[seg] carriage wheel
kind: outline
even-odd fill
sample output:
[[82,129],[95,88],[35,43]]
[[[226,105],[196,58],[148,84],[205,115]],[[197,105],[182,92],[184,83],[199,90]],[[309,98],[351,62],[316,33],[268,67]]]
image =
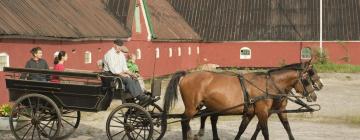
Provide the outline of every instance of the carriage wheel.
[[69,137],[78,127],[80,122],[81,114],[80,116],[80,111],[78,111],[67,109],[63,109],[62,111],[61,126],[61,130],[59,136],[56,138],[63,139]]
[[153,129],[153,124],[152,119],[149,113],[142,107],[138,105],[131,103],[128,103],[121,105],[112,111],[107,119],[106,128],[108,139],[113,140],[117,139],[121,140],[125,139],[138,140],[150,140],[152,139]]
[[60,130],[61,124],[61,114],[59,109],[55,103],[50,98],[43,95],[37,94],[30,94],[21,97],[17,99],[13,107],[9,120],[10,124],[10,128],[12,132],[16,139],[22,139],[20,140],[27,139],[55,139],[58,135]]
[[165,133],[167,128],[167,123],[166,116],[164,116],[163,111],[161,107],[154,103],[153,103],[146,107],[147,110],[150,114],[152,118],[154,126],[154,130],[152,140],[161,140]]

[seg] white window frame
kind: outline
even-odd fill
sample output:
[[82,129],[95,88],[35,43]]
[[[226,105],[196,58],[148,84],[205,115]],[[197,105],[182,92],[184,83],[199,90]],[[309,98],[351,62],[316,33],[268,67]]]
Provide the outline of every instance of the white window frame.
[[[6,57],[6,63],[4,67],[9,67],[10,65],[10,58],[8,54],[4,52],[0,53],[1,58],[2,57]],[[3,67],[0,67],[0,71],[3,71]]]
[[169,48],[169,57],[170,59],[173,55],[173,53],[172,48]]
[[178,47],[178,56],[181,56],[181,47]]
[[[312,54],[311,49],[312,48],[304,47],[306,48],[302,48],[301,51],[301,59],[304,60],[310,60],[312,56],[311,52]],[[306,50],[304,49],[309,49],[310,51],[310,57],[303,57],[303,53],[305,52],[302,52]]]
[[139,60],[142,58],[141,49],[136,49],[136,58]]
[[188,47],[188,55],[191,55],[192,51],[191,47]]
[[[246,47],[242,47],[240,50],[240,59],[251,59],[252,56],[252,52],[250,48]],[[249,54],[247,55],[243,55],[242,52],[243,51],[249,51]]]
[[158,48],[155,49],[156,54],[156,58],[159,59],[160,57],[160,49]]
[[[87,64],[91,64],[92,62],[92,53],[90,51],[86,51],[84,54],[84,63]],[[89,55],[89,59],[87,62],[86,56]]]
[[197,47],[197,53],[199,56],[200,53],[200,49],[198,45]]

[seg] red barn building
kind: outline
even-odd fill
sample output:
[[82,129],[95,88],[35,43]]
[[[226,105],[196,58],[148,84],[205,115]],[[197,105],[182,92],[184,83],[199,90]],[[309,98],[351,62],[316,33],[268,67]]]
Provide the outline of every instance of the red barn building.
[[[315,0],[161,0],[60,0],[40,0],[34,1],[13,0],[0,2],[0,68],[5,66],[22,67],[30,57],[29,49],[38,45],[44,49],[45,59],[51,64],[55,51],[64,50],[69,53],[69,61],[65,63],[65,68],[84,70],[97,71],[96,61],[102,58],[104,53],[113,45],[113,40],[118,39],[129,40],[126,44],[132,53],[137,55],[141,73],[144,77],[148,78],[154,75],[164,75],[183,69],[190,69],[204,63],[214,63],[224,67],[276,67],[285,63],[293,63],[301,61],[301,52],[303,48],[308,47],[319,48],[320,32],[320,2]],[[349,0],[345,1],[331,0],[323,0],[323,26],[322,39],[324,40],[323,47],[332,62],[343,63],[360,64],[360,56],[355,53],[360,52],[360,14],[360,0]],[[3,76],[1,76],[0,89],[0,102],[8,101]]]

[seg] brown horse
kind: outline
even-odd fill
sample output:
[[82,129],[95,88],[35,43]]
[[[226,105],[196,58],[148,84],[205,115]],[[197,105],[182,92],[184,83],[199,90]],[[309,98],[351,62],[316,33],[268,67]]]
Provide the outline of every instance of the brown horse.
[[[292,134],[286,113],[284,113],[280,112],[286,110],[287,102],[287,98],[283,98],[281,99],[274,100],[273,104],[271,109],[281,111],[277,113],[277,114],[280,120],[288,135],[290,140],[294,140],[294,136]],[[319,91],[323,88],[323,84],[321,81],[320,77],[315,69],[312,65],[310,65],[307,71],[310,77],[310,81],[313,86],[315,90]],[[213,138],[215,139],[219,139],[217,133],[216,126],[218,118],[218,116],[216,115],[211,115],[211,122],[213,130]],[[204,134],[205,122],[207,118],[207,116],[202,116],[201,118],[201,122],[200,129],[198,135],[199,136],[203,136]],[[258,134],[260,131],[260,125],[258,125],[251,139],[254,140],[256,139]],[[316,101],[317,97],[316,94],[312,94],[307,97],[307,98],[309,102],[314,101]],[[268,71],[271,72],[272,70]],[[270,117],[271,113],[269,116]]]
[[[191,118],[198,113],[198,108],[202,103],[209,110],[217,112],[221,114],[243,115],[243,120],[239,129],[239,131],[235,139],[239,139],[241,135],[247,126],[250,120],[256,115],[259,121],[259,124],[263,133],[265,140],[269,139],[267,124],[268,115],[273,103],[273,98],[278,97],[286,96],[293,87],[302,94],[315,94],[311,84],[304,85],[303,82],[310,78],[307,70],[309,65],[301,64],[299,65],[290,65],[269,73],[250,73],[239,76],[239,77],[231,75],[211,72],[196,72],[188,74],[184,71],[178,72],[174,75],[170,81],[165,95],[164,106],[165,113],[167,114],[177,99],[177,92],[179,88],[185,107],[182,124],[183,139],[189,139],[191,130],[189,124]],[[243,79],[242,82],[238,79]]]

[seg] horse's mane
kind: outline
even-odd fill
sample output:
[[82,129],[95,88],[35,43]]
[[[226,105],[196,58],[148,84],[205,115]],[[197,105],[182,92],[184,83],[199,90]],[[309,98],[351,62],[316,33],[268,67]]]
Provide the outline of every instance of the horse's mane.
[[268,71],[268,73],[269,73],[285,70],[303,70],[303,66],[302,63],[293,63],[295,64],[291,64],[283,66],[279,68],[275,68]]

